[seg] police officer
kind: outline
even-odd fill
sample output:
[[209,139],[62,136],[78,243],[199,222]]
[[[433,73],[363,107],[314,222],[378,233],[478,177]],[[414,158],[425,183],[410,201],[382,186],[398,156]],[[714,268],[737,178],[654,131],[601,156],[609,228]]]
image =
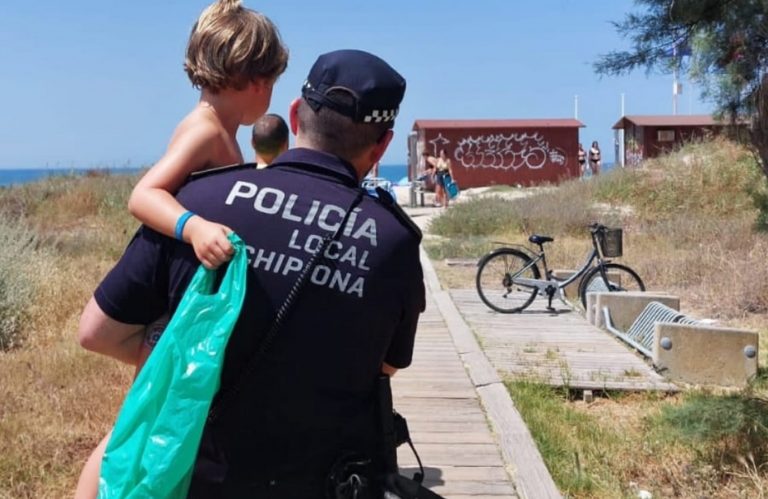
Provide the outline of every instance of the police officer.
[[[405,80],[383,60],[364,51],[344,50],[321,55],[312,67],[299,97],[290,106],[290,123],[298,147],[279,156],[269,169],[255,170],[252,165],[204,175],[189,182],[177,195],[181,203],[197,214],[231,227],[246,242],[249,259],[247,293],[241,315],[228,345],[222,379],[222,393],[233,386],[244,386],[204,430],[189,497],[235,497],[322,498],[329,469],[347,452],[373,454],[376,437],[375,381],[381,372],[391,374],[410,365],[417,320],[426,303],[418,249],[421,235],[386,193],[375,198],[360,194],[360,181],[384,153],[393,136],[392,129],[405,88]],[[142,226],[116,265],[97,288],[81,319],[80,342],[85,348],[115,356],[121,342],[141,324],[148,324],[167,310],[174,310],[198,264],[191,247]],[[243,382],[241,373],[300,273],[326,234],[338,232],[336,239],[330,242],[264,357]]]

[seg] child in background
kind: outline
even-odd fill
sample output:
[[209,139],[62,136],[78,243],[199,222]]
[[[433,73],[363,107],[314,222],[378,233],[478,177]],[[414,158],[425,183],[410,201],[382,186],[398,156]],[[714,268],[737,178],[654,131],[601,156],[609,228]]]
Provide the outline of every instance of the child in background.
[[174,194],[193,172],[245,162],[235,137],[239,125],[251,125],[268,110],[273,84],[287,66],[287,51],[274,24],[265,16],[242,6],[240,0],[218,0],[204,11],[193,28],[188,43],[184,67],[193,85],[202,91],[196,107],[177,125],[165,154],[136,185],[129,199],[129,210],[140,221],[160,232],[192,244],[197,257],[207,268],[214,268],[231,258],[232,248],[227,238],[229,228],[205,220],[187,211],[174,199]]
[[[165,235],[174,236],[192,244],[198,259],[208,268],[215,268],[231,258],[232,248],[226,236],[230,230],[225,226],[207,221],[185,210],[172,196],[193,172],[244,162],[236,137],[238,126],[253,124],[269,107],[273,85],[287,66],[288,53],[274,24],[264,15],[243,7],[240,0],[218,0],[203,11],[190,34],[184,67],[193,85],[201,90],[199,102],[176,128],[165,154],[136,185],[129,200],[129,211],[142,222]],[[123,342],[124,350],[113,355],[140,368],[165,325],[161,318],[156,324],[146,327],[138,326],[135,332]],[[97,498],[100,464],[109,437],[108,433],[90,455],[81,474],[75,494],[76,499]]]
[[276,114],[265,114],[253,124],[251,142],[255,155],[255,161],[259,169],[265,168],[274,161],[277,156],[288,150],[290,132],[287,124],[283,118]]

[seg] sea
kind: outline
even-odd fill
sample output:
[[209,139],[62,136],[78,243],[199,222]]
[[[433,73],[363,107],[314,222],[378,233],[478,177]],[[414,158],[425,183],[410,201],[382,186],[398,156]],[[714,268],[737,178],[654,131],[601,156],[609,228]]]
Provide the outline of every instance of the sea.
[[[133,175],[137,174],[142,170],[139,168],[115,168],[105,169],[83,168],[25,168],[21,169],[7,168],[0,168],[0,187],[4,187],[28,183],[54,176],[81,176],[96,171],[107,173],[113,175]],[[397,186],[400,183],[407,182],[407,165],[391,164],[393,165],[380,165],[379,170],[379,176],[385,178]]]
[[[133,175],[137,174],[142,170],[139,168],[114,168],[99,170],[91,168],[46,168],[4,169],[0,168],[0,187],[5,186],[17,185],[32,182],[52,176],[73,176],[84,175],[95,170],[115,175]],[[383,177],[391,182],[395,185],[403,185],[407,184],[407,165],[403,164],[390,164],[388,165],[380,165],[379,170],[379,177]],[[611,163],[605,163],[602,168],[603,172],[609,171],[614,165]]]

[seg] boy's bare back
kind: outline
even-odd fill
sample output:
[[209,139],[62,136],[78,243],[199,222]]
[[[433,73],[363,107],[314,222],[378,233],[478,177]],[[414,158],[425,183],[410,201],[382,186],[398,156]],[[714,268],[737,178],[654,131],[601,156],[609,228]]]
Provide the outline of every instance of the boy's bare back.
[[165,154],[137,184],[129,201],[129,210],[139,220],[162,233],[192,244],[197,257],[206,267],[215,268],[231,258],[232,248],[227,238],[228,228],[205,220],[186,210],[175,200],[174,195],[191,173],[244,162],[236,137],[239,125],[250,125],[268,110],[274,83],[287,66],[287,52],[273,23],[262,14],[243,7],[240,0],[217,0],[201,14],[191,33],[184,66],[192,84],[201,90],[200,100],[195,107],[176,127]]

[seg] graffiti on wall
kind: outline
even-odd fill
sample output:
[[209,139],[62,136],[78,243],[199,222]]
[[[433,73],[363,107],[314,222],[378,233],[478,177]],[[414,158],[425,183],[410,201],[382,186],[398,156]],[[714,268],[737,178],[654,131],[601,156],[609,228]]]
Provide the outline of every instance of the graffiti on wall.
[[628,138],[625,143],[625,162],[627,166],[634,167],[638,166],[644,159],[643,154],[643,150],[641,146],[637,141],[632,138]]
[[432,150],[431,154],[436,157],[439,155],[439,151],[451,141],[442,136],[442,132],[436,138],[429,141],[432,146]]
[[[454,158],[463,166],[467,168],[489,168],[506,170],[510,169],[517,170],[523,167],[534,170],[543,168],[547,162],[564,167],[568,164],[565,152],[561,149],[553,147],[538,133],[514,133],[506,135],[501,133],[494,134],[464,137],[458,143],[454,150]],[[431,142],[441,140],[449,142],[441,136]]]

